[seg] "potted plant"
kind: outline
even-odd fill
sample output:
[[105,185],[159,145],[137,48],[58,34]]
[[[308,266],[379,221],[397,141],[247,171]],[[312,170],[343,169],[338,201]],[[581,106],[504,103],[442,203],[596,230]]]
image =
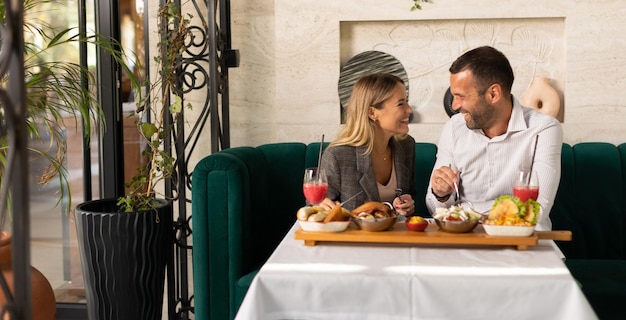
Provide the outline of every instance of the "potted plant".
[[[58,203],[66,197],[71,198],[67,169],[63,165],[66,149],[66,135],[64,130],[66,121],[83,122],[83,135],[88,139],[95,125],[101,125],[101,110],[94,93],[86,83],[95,84],[95,77],[86,66],[55,57],[52,53],[57,49],[64,48],[69,51],[76,52],[78,43],[91,44],[104,49],[129,72],[128,68],[123,64],[122,55],[116,43],[102,38],[97,35],[84,35],[72,28],[57,28],[40,20],[37,15],[42,11],[49,10],[53,0],[27,0],[23,3],[24,53],[24,75],[4,74],[0,77],[0,85],[5,89],[10,79],[23,79],[27,95],[24,103],[26,122],[24,123],[32,143],[28,147],[31,156],[42,158],[47,162],[47,166],[39,175],[39,183],[46,184],[58,177],[60,184]],[[18,209],[11,206],[11,196],[9,186],[13,183],[7,173],[13,171],[19,164],[12,160],[16,147],[11,143],[10,118],[5,117],[10,106],[4,105],[5,100],[0,100],[0,127],[0,181],[2,186],[0,190],[0,251],[5,253],[10,252],[11,242],[10,235],[6,229],[11,212]],[[31,274],[32,282],[38,281],[43,287],[33,287],[32,292],[37,301],[33,313],[35,319],[51,319],[56,309],[52,287],[38,270],[32,267]],[[0,20],[4,25],[7,21],[4,2],[0,2]],[[3,269],[11,267],[11,262],[5,259],[11,254],[4,254],[1,263]],[[12,277],[3,276],[0,282],[4,283]],[[40,312],[41,305],[53,306]],[[0,302],[5,295],[0,293]],[[28,181],[20,181],[16,183],[28,183]],[[44,296],[39,296],[40,292],[45,292]]]
[[[176,159],[164,150],[163,146],[173,139],[173,127],[176,117],[182,112],[182,102],[176,76],[176,69],[185,46],[185,38],[189,36],[188,19],[184,19],[178,6],[171,0],[167,0],[157,14],[161,40],[157,46],[161,54],[154,58],[158,74],[147,86],[147,96],[137,98],[137,126],[148,147],[144,153],[148,160],[146,165],[139,168],[137,175],[128,182],[126,195],[117,199],[100,199],[79,204],[75,210],[77,233],[85,283],[89,319],[161,319],[165,270],[173,248],[172,199],[167,199],[163,193],[158,192],[159,183],[173,176]],[[140,91],[135,88],[136,97]]]

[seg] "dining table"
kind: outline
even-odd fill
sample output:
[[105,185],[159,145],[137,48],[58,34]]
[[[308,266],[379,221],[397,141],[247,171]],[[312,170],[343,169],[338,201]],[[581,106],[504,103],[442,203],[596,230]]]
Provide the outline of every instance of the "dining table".
[[[297,220],[253,280],[235,318],[240,320],[261,319],[349,319],[367,320],[452,319],[597,319],[596,315],[564,263],[563,258],[552,240],[539,240],[537,244],[521,250],[515,246],[462,244],[361,242],[321,241],[309,246],[295,236],[301,231]],[[393,227],[399,229],[405,226],[399,222]]]

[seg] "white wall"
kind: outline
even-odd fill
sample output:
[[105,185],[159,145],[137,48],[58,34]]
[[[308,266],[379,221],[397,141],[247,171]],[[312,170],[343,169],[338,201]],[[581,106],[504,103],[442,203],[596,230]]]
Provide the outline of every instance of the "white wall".
[[442,106],[443,94],[448,86],[448,67],[457,56],[468,49],[481,45],[493,45],[507,54],[517,75],[513,93],[519,97],[535,76],[547,76],[562,95],[563,112],[561,116],[566,142],[603,141],[618,144],[626,141],[626,54],[626,4],[621,0],[509,0],[505,7],[499,0],[438,0],[423,5],[424,10],[409,12],[412,0],[315,0],[249,0],[231,2],[232,16],[232,46],[240,51],[240,68],[230,69],[231,123],[231,146],[290,141],[312,142],[325,133],[326,141],[332,140],[340,128],[340,111],[337,84],[341,66],[353,55],[365,50],[378,50],[387,52],[399,59],[409,74],[410,102],[419,118],[410,125],[410,133],[418,141],[437,142],[442,125],[447,119]]

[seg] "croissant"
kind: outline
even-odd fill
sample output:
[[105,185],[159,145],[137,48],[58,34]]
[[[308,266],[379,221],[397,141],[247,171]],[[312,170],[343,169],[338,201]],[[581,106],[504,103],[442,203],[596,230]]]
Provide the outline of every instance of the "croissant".
[[383,203],[375,201],[370,201],[364,203],[360,206],[353,210],[351,213],[355,217],[362,213],[370,214],[377,218],[385,218],[391,216],[391,208],[387,205]]

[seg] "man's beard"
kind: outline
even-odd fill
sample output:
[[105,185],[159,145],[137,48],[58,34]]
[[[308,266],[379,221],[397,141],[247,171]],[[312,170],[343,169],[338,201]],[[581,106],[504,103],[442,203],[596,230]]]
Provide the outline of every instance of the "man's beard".
[[470,120],[466,121],[466,125],[470,130],[487,128],[493,121],[494,116],[495,112],[494,108],[487,103],[484,98],[480,97],[479,100],[475,106],[473,113],[470,113]]

